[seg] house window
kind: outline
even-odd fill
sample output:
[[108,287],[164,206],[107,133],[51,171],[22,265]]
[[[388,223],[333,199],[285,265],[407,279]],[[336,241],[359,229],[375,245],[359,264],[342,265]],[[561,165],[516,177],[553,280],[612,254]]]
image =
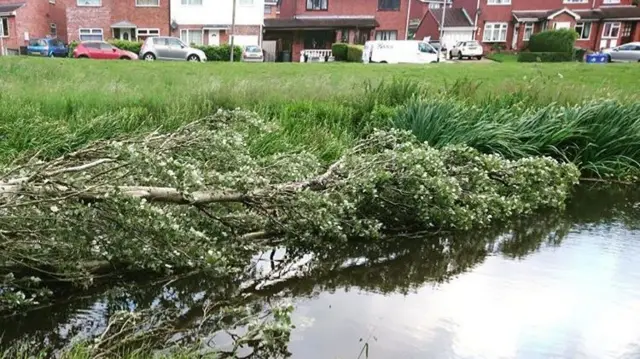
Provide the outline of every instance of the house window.
[[160,33],[159,29],[154,29],[138,28],[136,31],[136,35],[138,39],[143,40],[147,38],[148,37],[155,37],[160,35]]
[[270,15],[272,10],[272,5],[265,5],[264,8],[264,14]]
[[588,3],[588,0],[563,0],[563,3],[566,4],[581,4]]
[[55,4],[56,2],[56,0],[49,0],[50,5],[51,4]]
[[378,10],[391,11],[395,11],[400,9],[400,0],[378,0]]
[[57,37],[57,25],[55,23],[51,23],[50,26],[50,34],[53,38]]
[[620,2],[620,0],[604,0],[603,4],[619,4]]
[[0,20],[0,37],[8,37],[9,35],[9,27],[8,20],[10,20],[6,17],[1,17]]
[[483,37],[483,42],[506,42],[507,34],[508,23],[486,23],[484,28]]
[[602,36],[604,38],[617,38],[619,34],[621,24],[618,22],[608,22],[604,24]]
[[203,45],[202,30],[181,30],[181,39],[184,43],[188,44]]
[[327,10],[328,8],[328,0],[306,0],[306,9],[309,10]]
[[627,37],[631,36],[632,28],[632,24],[628,22],[626,23],[625,23],[623,27],[622,34],[623,37]]
[[244,6],[252,6],[254,4],[254,0],[239,0],[239,5]]
[[342,29],[341,32],[341,42],[344,43],[349,43],[349,29]]
[[487,0],[487,4],[490,5],[509,5],[511,4],[511,0]]
[[[428,4],[428,8],[433,9],[438,9],[442,7],[442,3],[440,2],[429,2]],[[452,0],[448,0],[447,2],[448,8],[451,8],[452,6]]]
[[181,0],[181,4],[184,5],[203,5],[202,0]]
[[380,41],[391,40],[397,40],[397,31],[393,30],[395,31],[376,31],[376,40],[382,40]]
[[532,34],[533,34],[534,30],[534,26],[535,24],[530,22],[526,22],[524,28],[523,41],[529,41]]
[[591,27],[591,23],[589,22],[577,22],[575,26],[575,30],[578,34],[578,40],[588,40],[590,37]]
[[135,0],[135,5],[141,7],[156,7],[160,6],[160,0]]
[[80,41],[102,41],[103,39],[103,30],[100,28],[83,28],[79,29],[79,37]]
[[101,6],[102,4],[102,0],[77,0],[77,5],[80,6]]

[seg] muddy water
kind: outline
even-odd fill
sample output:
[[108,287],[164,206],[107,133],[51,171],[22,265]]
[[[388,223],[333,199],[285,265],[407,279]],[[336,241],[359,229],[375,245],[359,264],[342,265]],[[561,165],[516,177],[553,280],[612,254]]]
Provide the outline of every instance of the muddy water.
[[[255,290],[254,294],[266,301],[291,301],[295,306],[293,318],[296,327],[288,347],[294,358],[475,358],[613,358],[640,359],[640,229],[640,195],[635,191],[604,192],[592,190],[578,193],[566,212],[548,214],[515,222],[492,231],[455,235],[430,236],[373,248],[350,248],[348,253],[335,248],[320,256],[307,255],[295,265],[286,266],[286,273],[271,270],[272,261],[261,263],[263,272],[278,273],[278,278]],[[30,335],[42,342],[63,344],[74,338],[90,336],[103,329],[110,314],[122,309],[128,310],[162,306],[185,306],[208,291],[219,293],[223,288],[210,288],[207,279],[193,278],[189,281],[173,283],[174,287],[133,285],[71,297],[55,306],[0,320],[5,343]],[[276,251],[274,259],[283,258],[286,251]]]

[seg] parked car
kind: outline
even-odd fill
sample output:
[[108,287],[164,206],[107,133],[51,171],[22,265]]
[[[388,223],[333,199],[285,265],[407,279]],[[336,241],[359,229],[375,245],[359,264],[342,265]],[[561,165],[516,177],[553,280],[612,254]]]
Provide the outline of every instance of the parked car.
[[60,40],[52,38],[35,38],[30,40],[27,49],[27,54],[36,56],[57,57],[68,57],[68,47]]
[[[440,49],[441,56],[441,60],[446,60],[447,54],[448,53],[447,50],[446,45],[445,43],[443,47],[441,44],[439,40],[432,40],[428,42],[437,52]],[[440,48],[442,46],[441,50]]]
[[362,60],[365,64],[370,62],[373,63],[388,63],[392,64],[403,63],[414,63],[418,64],[431,63],[436,63],[440,61],[437,51],[427,42],[416,40],[391,40],[387,41],[367,41],[362,52]]
[[73,58],[105,59],[138,60],[138,55],[132,52],[120,49],[106,42],[100,41],[87,41],[79,43],[73,52]]
[[249,45],[244,47],[242,55],[242,61],[245,62],[264,62],[264,53],[261,47],[254,45]]
[[478,43],[480,42],[473,40],[475,41],[464,41],[456,43],[449,51],[449,55],[452,59],[457,57],[460,61],[465,57],[470,59],[475,58],[479,60],[483,58],[483,47]]
[[172,37],[151,37],[146,39],[140,51],[140,58],[147,61],[162,60],[170,60],[200,62],[208,61],[206,55],[202,50],[188,46],[178,38]]
[[640,62],[640,42],[632,42],[619,46],[608,49],[603,50],[603,53],[607,55],[607,60],[610,62]]

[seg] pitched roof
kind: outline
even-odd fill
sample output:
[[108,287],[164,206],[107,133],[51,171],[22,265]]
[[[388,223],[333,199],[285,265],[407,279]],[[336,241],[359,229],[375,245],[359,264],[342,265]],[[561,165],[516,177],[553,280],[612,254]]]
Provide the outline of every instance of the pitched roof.
[[[447,8],[445,14],[444,27],[472,27],[473,23],[463,8]],[[435,19],[439,25],[442,19],[443,9],[431,9],[429,10]]]
[[336,28],[347,27],[370,28],[378,27],[378,22],[372,17],[350,17],[346,18],[336,17],[320,17],[316,18],[308,17],[303,18],[283,19],[282,18],[268,19],[264,19],[264,27],[270,29],[283,29],[316,28]]
[[14,3],[12,4],[0,4],[0,13],[10,13],[18,9],[24,5],[24,3]]
[[134,24],[128,21],[124,20],[122,20],[111,25],[110,27],[113,28],[135,28],[138,27]]
[[632,6],[626,7],[605,7],[599,8],[603,16],[602,19],[640,19],[640,8]]
[[[640,19],[640,8],[633,6],[615,6],[610,7],[603,7],[598,9],[580,10],[567,10],[579,16],[581,20],[605,20],[628,19]],[[521,21],[531,19],[536,19],[536,21],[547,19],[550,16],[566,10],[564,9],[558,9],[554,10],[542,10],[520,11],[512,11],[512,14],[516,20]]]

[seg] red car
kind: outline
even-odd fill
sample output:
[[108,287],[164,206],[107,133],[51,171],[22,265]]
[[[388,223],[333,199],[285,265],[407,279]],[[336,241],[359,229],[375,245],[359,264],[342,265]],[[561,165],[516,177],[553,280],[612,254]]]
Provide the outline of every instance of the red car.
[[138,55],[132,52],[120,49],[106,42],[100,41],[86,41],[81,43],[73,50],[73,58],[107,59],[138,60]]

